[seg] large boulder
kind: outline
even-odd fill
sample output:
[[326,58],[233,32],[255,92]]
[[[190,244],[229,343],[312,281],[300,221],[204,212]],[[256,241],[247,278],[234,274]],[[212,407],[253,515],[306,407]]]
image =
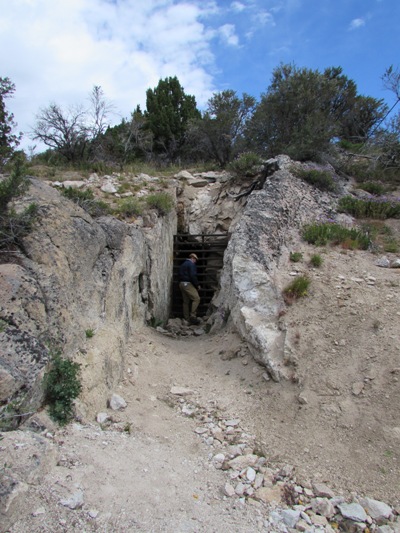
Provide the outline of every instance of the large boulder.
[[225,253],[224,266],[221,278],[221,290],[212,302],[216,309],[212,331],[218,329],[229,318],[241,335],[247,342],[254,358],[266,367],[272,378],[277,381],[286,376],[287,370],[284,364],[285,346],[285,332],[280,329],[278,317],[285,305],[282,296],[282,288],[279,283],[279,274],[280,262],[287,259],[291,241],[296,238],[299,228],[305,223],[310,221],[310,212],[314,218],[331,213],[333,199],[327,193],[323,193],[297,178],[290,172],[292,163],[288,156],[278,156],[277,161],[279,169],[266,179],[262,190],[256,190],[239,201],[244,202],[243,210],[232,223],[230,230],[232,235]]

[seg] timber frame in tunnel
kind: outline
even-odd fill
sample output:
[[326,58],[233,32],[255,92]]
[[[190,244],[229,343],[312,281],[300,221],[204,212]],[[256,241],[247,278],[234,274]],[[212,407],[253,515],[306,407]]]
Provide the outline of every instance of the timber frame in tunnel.
[[229,237],[228,233],[218,234],[178,234],[174,236],[173,269],[173,279],[172,296],[171,317],[178,317],[182,318],[183,314],[182,307],[182,296],[179,287],[179,268],[181,264],[191,253],[195,253],[198,257],[197,266],[198,278],[201,289],[199,292],[201,300],[197,313],[199,317],[206,316],[215,291],[219,289],[219,279],[223,264],[224,253],[228,243]]

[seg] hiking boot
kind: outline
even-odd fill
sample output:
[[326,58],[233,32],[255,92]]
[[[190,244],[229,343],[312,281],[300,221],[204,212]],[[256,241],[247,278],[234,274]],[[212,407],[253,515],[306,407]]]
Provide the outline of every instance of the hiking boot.
[[190,324],[194,325],[198,325],[200,324],[200,320],[196,317],[190,317],[189,321],[190,323]]

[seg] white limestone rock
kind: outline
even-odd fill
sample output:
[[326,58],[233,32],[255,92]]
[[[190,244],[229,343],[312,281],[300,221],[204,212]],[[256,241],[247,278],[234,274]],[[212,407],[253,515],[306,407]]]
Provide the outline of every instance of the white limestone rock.
[[109,401],[109,406],[112,410],[116,411],[121,410],[127,407],[127,403],[120,395],[113,393]]

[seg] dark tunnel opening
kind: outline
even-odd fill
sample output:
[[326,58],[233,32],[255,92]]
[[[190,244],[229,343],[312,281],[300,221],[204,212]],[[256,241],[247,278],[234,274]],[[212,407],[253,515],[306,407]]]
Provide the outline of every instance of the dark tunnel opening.
[[174,318],[178,317],[182,318],[182,296],[179,287],[179,268],[182,262],[188,257],[190,253],[195,253],[198,257],[197,268],[199,283],[201,286],[200,295],[201,299],[197,314],[200,317],[207,316],[213,296],[219,288],[220,275],[223,267],[223,259],[225,250],[229,240],[229,236],[226,232],[225,234],[178,234],[174,236],[173,277],[172,298],[171,317]]

